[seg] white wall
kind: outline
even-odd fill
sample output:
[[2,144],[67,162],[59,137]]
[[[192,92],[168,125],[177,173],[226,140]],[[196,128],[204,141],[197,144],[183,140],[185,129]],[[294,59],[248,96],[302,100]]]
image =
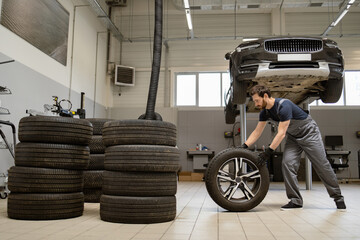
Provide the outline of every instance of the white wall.
[[[67,62],[66,67],[16,35],[0,24],[0,61],[14,60],[14,63],[0,64],[0,86],[6,86],[12,90],[13,95],[0,95],[1,105],[10,110],[11,115],[0,115],[0,119],[10,121],[18,128],[18,123],[21,118],[27,116],[26,109],[32,109],[43,111],[43,104],[52,104],[52,96],[56,95],[61,99],[70,99],[73,105],[72,111],[80,107],[80,92],[85,92],[85,108],[87,117],[107,117],[108,113],[107,109],[112,103],[112,98],[110,81],[107,77],[107,64],[106,60],[107,46],[107,39],[106,28],[101,25],[85,1],[79,0],[58,0],[69,13],[69,26],[68,39]],[[6,149],[0,149],[0,173],[6,172],[14,163],[12,157]],[[3,125],[2,129],[11,143],[12,141],[10,129]]]
[[[84,6],[82,2],[76,1],[58,0],[69,13],[69,26],[67,58],[67,64],[65,66],[50,57],[6,28],[0,25],[0,53],[1,53],[18,62],[49,78],[50,81],[54,81],[63,85],[69,89],[69,95],[71,95],[71,91],[81,92],[85,92],[87,98],[93,100],[106,107],[110,106],[107,98],[110,85],[106,78],[106,58],[107,34],[100,34],[98,38],[97,32],[107,31],[99,22],[88,6]],[[98,87],[95,95],[95,74],[96,76],[96,82]],[[70,100],[75,102],[80,100],[71,98]],[[67,99],[70,96],[60,96]],[[73,5],[78,3],[79,6]],[[97,70],[95,67],[97,62]],[[98,50],[98,55],[95,51]]]

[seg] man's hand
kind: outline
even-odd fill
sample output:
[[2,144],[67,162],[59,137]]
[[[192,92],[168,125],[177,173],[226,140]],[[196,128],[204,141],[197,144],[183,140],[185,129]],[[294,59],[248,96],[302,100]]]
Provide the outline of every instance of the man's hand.
[[248,149],[248,148],[247,144],[244,143],[239,147],[243,149]]
[[259,160],[258,162],[260,166],[262,166],[266,164],[271,158],[272,151],[273,152],[275,151],[269,147],[267,147],[265,151],[260,153],[259,156]]

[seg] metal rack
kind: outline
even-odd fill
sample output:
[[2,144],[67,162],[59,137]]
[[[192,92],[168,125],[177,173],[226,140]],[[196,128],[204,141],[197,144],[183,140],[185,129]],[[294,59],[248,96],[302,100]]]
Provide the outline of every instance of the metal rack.
[[[3,133],[0,129],[3,142],[2,140],[0,143],[0,149],[9,149],[13,156],[13,149],[9,148],[10,145],[9,144],[6,140],[5,136],[3,136]],[[6,87],[0,86],[0,95],[7,95],[12,94],[11,90],[5,86]],[[2,107],[0,107],[0,115],[9,115],[10,113],[9,109]],[[11,123],[5,122],[0,120],[0,124],[10,125],[9,124]],[[15,142],[14,143],[15,145]]]
[[[6,87],[0,86],[0,95],[3,95],[12,94],[11,90],[10,89]],[[0,115],[9,115],[10,113],[9,109],[2,107],[0,107]]]

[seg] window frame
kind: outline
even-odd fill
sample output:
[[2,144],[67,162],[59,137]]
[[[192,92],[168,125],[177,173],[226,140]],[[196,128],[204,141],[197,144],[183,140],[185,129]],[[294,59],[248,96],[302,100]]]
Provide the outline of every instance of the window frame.
[[[224,92],[223,87],[223,74],[230,74],[228,70],[218,70],[216,71],[212,70],[208,71],[204,70],[205,71],[178,71],[174,72],[174,91],[173,106],[179,108],[198,108],[202,109],[217,108],[224,108],[226,103],[225,104],[223,93]],[[213,73],[219,73],[220,79],[220,89],[219,87],[220,95],[220,106],[199,106],[199,96],[200,98],[199,89],[199,78],[200,74],[211,74]],[[196,85],[195,83],[196,89],[196,95],[195,93],[196,100],[196,104],[194,105],[177,105],[177,94],[178,96],[177,88],[177,84],[178,76],[181,75],[195,75],[196,77]]]
[[[347,96],[346,87],[346,79],[344,75],[343,89],[342,93],[343,99],[343,104],[339,105],[333,104],[319,104],[321,100],[321,99],[314,100],[314,101],[310,106],[318,109],[323,108],[329,109],[330,108],[334,109],[337,108],[356,108],[354,109],[360,108],[360,104],[358,105],[347,105],[347,101],[346,96]],[[347,72],[358,72],[360,76],[360,70],[345,70],[345,74]]]

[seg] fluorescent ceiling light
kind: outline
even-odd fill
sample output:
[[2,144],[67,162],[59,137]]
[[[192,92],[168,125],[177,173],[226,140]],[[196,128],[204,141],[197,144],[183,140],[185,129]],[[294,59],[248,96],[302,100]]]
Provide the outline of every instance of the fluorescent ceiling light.
[[339,16],[331,25],[331,26],[335,27],[345,15],[348,11],[348,9],[345,9]]
[[244,38],[242,39],[245,43],[245,41],[251,41],[258,40],[258,38]]
[[184,5],[185,9],[189,9],[190,8],[189,4],[189,0],[184,0]]
[[[353,4],[355,1],[356,0],[350,0],[348,4]],[[184,1],[185,1],[186,0],[184,0]]]
[[192,30],[193,28],[192,21],[190,13],[190,10],[186,9],[185,11],[186,13],[186,17],[189,30]]

